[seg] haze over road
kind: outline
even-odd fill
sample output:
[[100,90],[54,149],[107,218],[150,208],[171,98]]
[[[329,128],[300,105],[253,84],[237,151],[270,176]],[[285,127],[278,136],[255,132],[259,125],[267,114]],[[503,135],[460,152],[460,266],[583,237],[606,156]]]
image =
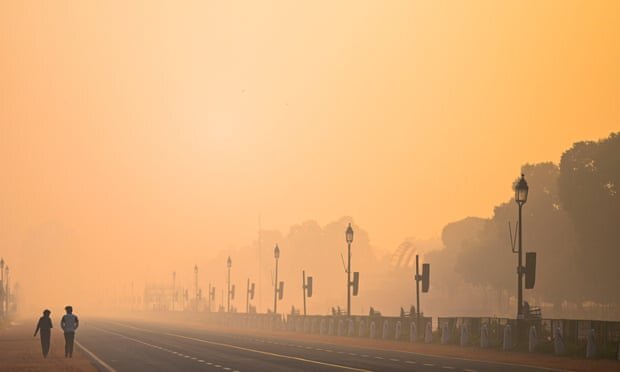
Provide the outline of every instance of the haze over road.
[[328,371],[342,370],[373,371],[447,371],[540,371],[548,369],[424,355],[408,352],[366,348],[313,341],[302,341],[270,336],[230,334],[221,331],[200,329],[178,324],[173,325],[143,321],[97,319],[82,328],[78,339],[80,344],[106,364],[105,368],[120,371],[187,371],[210,370],[233,371],[293,371],[297,370]]

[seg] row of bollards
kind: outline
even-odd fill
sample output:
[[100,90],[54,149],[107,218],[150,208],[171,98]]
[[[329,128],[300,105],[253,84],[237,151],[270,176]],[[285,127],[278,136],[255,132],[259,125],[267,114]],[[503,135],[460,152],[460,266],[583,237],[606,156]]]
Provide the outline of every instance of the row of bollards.
[[[296,324],[292,329],[309,333],[354,337],[363,337],[401,340],[403,333],[402,323],[398,321],[394,324],[393,335],[391,331],[390,324],[386,321],[382,323],[382,328],[378,329],[376,321],[370,321],[368,326],[366,321],[360,321],[357,330],[353,319],[337,319],[321,319],[315,319]],[[563,338],[561,327],[555,327],[553,334],[553,349],[555,355],[566,355],[566,345]],[[598,356],[595,330],[591,329],[587,334],[586,358],[592,359]],[[511,325],[507,324],[503,329],[502,350],[508,351],[513,349],[513,331]],[[534,325],[528,329],[528,350],[531,354],[537,350],[539,340],[538,331]],[[471,332],[469,324],[463,323],[460,328],[460,346],[465,347],[470,346],[471,341],[470,336]],[[480,329],[480,348],[489,348],[490,344],[489,333],[489,328],[487,324],[483,324]],[[441,333],[440,344],[450,344],[450,332],[447,322],[440,325]],[[411,322],[409,330],[409,342],[417,344],[419,335],[416,322]],[[431,321],[425,324],[423,343],[433,343],[432,325]],[[617,357],[620,361],[620,344]]]

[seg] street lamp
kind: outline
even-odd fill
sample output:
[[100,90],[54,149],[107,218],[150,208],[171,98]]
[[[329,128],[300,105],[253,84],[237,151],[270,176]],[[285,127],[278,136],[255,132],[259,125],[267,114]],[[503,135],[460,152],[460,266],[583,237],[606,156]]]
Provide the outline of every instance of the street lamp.
[[230,300],[231,292],[230,277],[230,273],[232,265],[232,261],[230,255],[227,260],[228,276],[228,286],[227,305],[227,311],[230,312]]
[[195,311],[198,311],[198,267],[196,264],[194,268],[195,278]]
[[521,174],[521,177],[515,186],[515,200],[519,207],[518,224],[518,265],[517,269],[518,281],[517,319],[524,319],[523,308],[523,280],[524,268],[522,262],[522,206],[526,203],[529,189],[528,185],[524,177],[524,174]]
[[1,277],[0,282],[0,315],[4,314],[5,304],[5,300],[4,296],[7,294],[3,293],[4,291],[4,270],[5,262],[3,258],[1,258],[0,261],[0,273]]
[[348,226],[345,233],[346,240],[348,247],[348,253],[347,276],[347,317],[350,317],[351,311],[350,313],[351,303],[351,289],[352,285],[351,278],[351,244],[353,240],[354,233],[350,222]]
[[9,266],[7,265],[5,270],[6,272],[6,276],[5,274],[6,280],[5,298],[6,304],[6,314],[10,313],[9,312],[10,300],[10,295],[9,276]]
[[278,290],[278,262],[280,255],[280,250],[277,244],[276,245],[274,249],[275,267],[275,272],[274,293],[274,314],[277,314],[277,310]]
[[[176,292],[176,273],[177,272],[173,271],[172,276],[173,281],[172,286],[172,310],[174,313],[175,308]],[[132,293],[133,291],[133,281],[132,283]]]

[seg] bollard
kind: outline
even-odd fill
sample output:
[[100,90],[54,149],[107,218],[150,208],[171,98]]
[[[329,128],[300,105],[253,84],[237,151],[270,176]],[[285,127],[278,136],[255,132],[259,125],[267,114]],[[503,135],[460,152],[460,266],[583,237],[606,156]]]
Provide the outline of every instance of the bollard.
[[342,319],[341,319],[338,321],[337,336],[343,336],[344,334],[344,323]]
[[468,325],[465,323],[464,322],[461,326],[461,333],[460,346],[463,347],[468,346],[469,342],[469,332]]
[[565,347],[560,327],[555,328],[554,337],[554,351],[556,355],[564,355],[565,353]]
[[488,331],[488,327],[486,323],[482,325],[480,332],[480,347],[483,348],[488,348],[489,346]]
[[441,342],[442,346],[443,344],[447,344],[449,341],[449,331],[448,326],[445,322],[442,326]]
[[364,337],[365,335],[365,322],[362,320],[359,325],[359,332],[358,336],[360,337]]
[[510,324],[507,324],[504,328],[503,347],[503,351],[507,351],[512,349],[512,335],[511,328]]
[[400,340],[402,331],[402,325],[401,321],[397,321],[395,326],[395,330],[394,339],[396,340]]
[[382,337],[384,339],[388,339],[389,337],[389,323],[386,319],[383,324]]
[[348,327],[347,336],[350,337],[354,337],[355,333],[355,323],[353,319],[349,319],[348,322]]
[[596,358],[597,351],[596,348],[596,343],[595,330],[591,329],[588,334],[587,341],[586,354],[586,358]]
[[374,321],[373,320],[370,324],[369,338],[370,337],[372,339],[376,338],[376,326]]
[[410,325],[410,342],[413,343],[417,342],[417,327],[415,321],[412,321]]
[[536,349],[537,343],[537,332],[536,328],[533,324],[530,328],[529,333],[529,338],[528,351],[533,353]]
[[425,343],[432,343],[433,339],[432,332],[432,325],[430,321],[428,322],[427,323],[425,329]]

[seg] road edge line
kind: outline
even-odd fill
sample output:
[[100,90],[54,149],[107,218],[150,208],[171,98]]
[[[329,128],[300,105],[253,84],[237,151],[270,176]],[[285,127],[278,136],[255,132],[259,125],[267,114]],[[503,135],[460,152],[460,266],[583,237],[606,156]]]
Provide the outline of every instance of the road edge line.
[[109,372],[117,372],[114,368],[109,365],[80,343],[77,341],[74,342],[92,358]]

